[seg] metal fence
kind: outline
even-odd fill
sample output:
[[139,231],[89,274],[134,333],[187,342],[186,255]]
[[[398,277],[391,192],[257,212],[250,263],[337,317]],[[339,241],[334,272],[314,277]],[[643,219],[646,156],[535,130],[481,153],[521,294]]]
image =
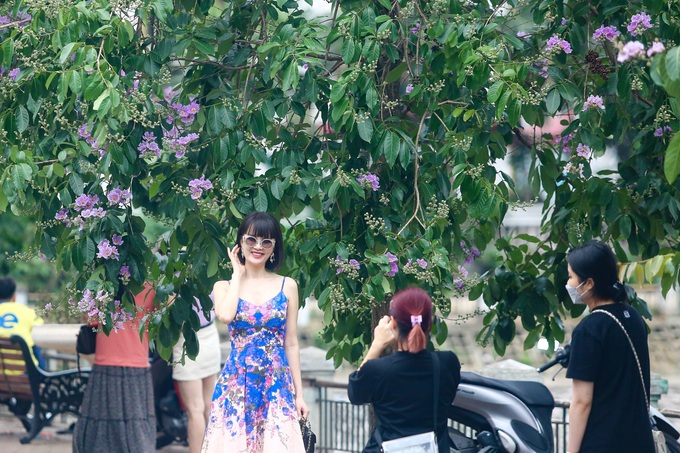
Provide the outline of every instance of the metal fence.
[[[319,412],[319,421],[315,429],[317,436],[316,452],[325,453],[336,453],[345,452],[356,453],[361,452],[371,434],[369,424],[369,405],[356,406],[346,401],[346,393],[347,385],[342,383],[310,379],[305,382],[310,387],[316,389]],[[553,430],[556,453],[565,453],[566,449],[568,421],[567,420],[569,403],[557,401],[553,416]],[[475,433],[468,428],[449,420],[451,426],[469,436]]]

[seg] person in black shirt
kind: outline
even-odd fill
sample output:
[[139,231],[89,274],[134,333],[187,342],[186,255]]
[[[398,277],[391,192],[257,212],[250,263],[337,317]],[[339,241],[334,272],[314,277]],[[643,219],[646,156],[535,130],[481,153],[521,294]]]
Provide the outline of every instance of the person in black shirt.
[[[353,404],[372,404],[380,433],[383,441],[432,431],[435,424],[433,418],[434,384],[432,355],[425,350],[433,320],[432,301],[423,289],[412,287],[396,293],[390,305],[390,316],[382,317],[374,331],[374,339],[362,364],[349,378],[348,397]],[[437,415],[437,440],[440,453],[449,453],[449,443],[446,424],[448,408],[453,402],[460,379],[460,362],[452,351],[435,352],[439,358],[440,368],[440,380]],[[362,453],[380,453],[381,448],[373,433]],[[379,358],[383,350],[390,345],[395,345],[398,351],[388,356]]]
[[[650,366],[646,327],[640,315],[625,302],[626,294],[622,284],[617,281],[617,260],[608,246],[598,241],[592,241],[572,251],[567,257],[569,278],[566,287],[574,303],[586,303],[591,313],[579,323],[572,334],[570,362],[568,366],[567,377],[573,379],[572,394],[569,418],[568,453],[655,453],[648,412],[648,405]],[[637,353],[644,381],[643,386],[639,368],[629,342],[620,326],[602,310],[616,317],[624,327],[632,341]]]

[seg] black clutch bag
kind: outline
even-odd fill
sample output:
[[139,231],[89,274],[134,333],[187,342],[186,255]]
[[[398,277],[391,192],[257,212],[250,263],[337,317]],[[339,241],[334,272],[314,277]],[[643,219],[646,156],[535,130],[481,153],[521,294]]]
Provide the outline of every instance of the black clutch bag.
[[311,428],[311,425],[308,419],[303,418],[299,420],[303,441],[306,453],[314,453],[315,449],[316,437]]
[[86,325],[82,325],[77,336],[76,347],[76,351],[80,354],[94,354],[96,349],[96,337],[97,333],[92,326]]

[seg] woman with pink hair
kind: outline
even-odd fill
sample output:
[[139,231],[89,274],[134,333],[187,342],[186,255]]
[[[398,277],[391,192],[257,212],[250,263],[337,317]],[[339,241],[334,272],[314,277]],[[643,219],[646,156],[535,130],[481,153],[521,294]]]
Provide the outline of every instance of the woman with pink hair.
[[[425,291],[415,286],[395,293],[390,305],[390,315],[382,317],[374,331],[374,338],[367,354],[358,370],[349,376],[348,397],[353,404],[372,403],[377,423],[376,429],[364,449],[362,453],[377,453],[381,451],[381,442],[432,431],[436,425],[437,444],[440,453],[448,453],[447,412],[454,399],[460,379],[460,362],[452,351],[428,352],[426,348],[433,321],[433,308],[431,299]],[[438,394],[435,394],[436,382],[434,371],[435,361],[439,362]],[[387,346],[395,346],[397,350],[394,354],[379,357]],[[433,412],[433,403],[438,404]]]

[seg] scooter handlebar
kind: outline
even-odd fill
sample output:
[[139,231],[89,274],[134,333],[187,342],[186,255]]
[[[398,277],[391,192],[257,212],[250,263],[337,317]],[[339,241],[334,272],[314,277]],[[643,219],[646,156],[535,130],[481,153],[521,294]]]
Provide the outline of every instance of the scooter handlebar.
[[560,348],[556,351],[553,359],[541,366],[537,368],[537,372],[541,373],[560,363],[565,368],[568,366],[570,354],[570,345],[566,344],[564,347]]

